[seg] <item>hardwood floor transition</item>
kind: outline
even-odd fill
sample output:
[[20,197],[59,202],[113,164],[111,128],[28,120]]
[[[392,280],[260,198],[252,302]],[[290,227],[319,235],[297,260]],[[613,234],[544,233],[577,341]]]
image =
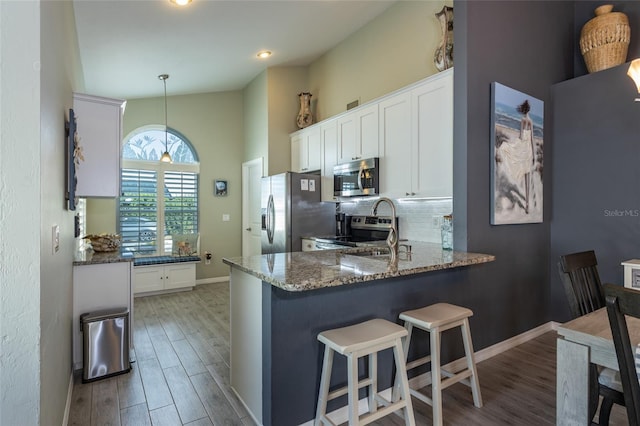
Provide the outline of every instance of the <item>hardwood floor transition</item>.
[[[198,286],[192,291],[136,298],[134,302],[134,340],[136,361],[130,373],[86,384],[82,384],[79,370],[75,375],[68,425],[177,426],[233,425],[246,426],[255,424],[231,389],[229,383],[229,283],[225,282]],[[484,406],[478,409],[474,407],[470,388],[457,383],[443,392],[444,424],[461,426],[484,425],[555,425],[556,332],[550,332],[506,352],[479,363],[478,371]],[[431,425],[431,407],[413,398],[413,402],[417,425]],[[610,422],[611,426],[628,425],[624,408],[614,406]],[[389,416],[371,424],[380,426],[405,425],[399,416]]]

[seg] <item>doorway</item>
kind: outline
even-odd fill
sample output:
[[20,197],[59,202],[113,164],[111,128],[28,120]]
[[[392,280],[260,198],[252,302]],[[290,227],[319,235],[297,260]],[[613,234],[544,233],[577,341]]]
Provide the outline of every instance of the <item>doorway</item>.
[[242,256],[244,257],[261,254],[261,211],[260,207],[261,199],[261,180],[263,176],[263,157],[242,163]]

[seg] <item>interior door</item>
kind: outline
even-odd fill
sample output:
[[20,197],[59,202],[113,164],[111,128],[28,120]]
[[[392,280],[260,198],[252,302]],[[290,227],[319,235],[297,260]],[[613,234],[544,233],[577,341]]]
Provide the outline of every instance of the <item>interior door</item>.
[[263,174],[263,158],[258,158],[242,164],[242,198],[243,202],[242,207],[243,222],[242,241],[242,256],[261,255],[261,249],[261,181]]

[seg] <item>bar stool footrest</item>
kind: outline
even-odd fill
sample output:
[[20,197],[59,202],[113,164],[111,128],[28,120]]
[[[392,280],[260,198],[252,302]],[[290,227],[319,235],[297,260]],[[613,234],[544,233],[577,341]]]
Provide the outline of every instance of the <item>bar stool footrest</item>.
[[[327,397],[327,401],[329,401],[344,395],[348,394],[348,386],[336,389],[328,393]],[[366,378],[359,381],[356,388],[360,389],[366,386],[370,386],[373,382],[372,378]]]

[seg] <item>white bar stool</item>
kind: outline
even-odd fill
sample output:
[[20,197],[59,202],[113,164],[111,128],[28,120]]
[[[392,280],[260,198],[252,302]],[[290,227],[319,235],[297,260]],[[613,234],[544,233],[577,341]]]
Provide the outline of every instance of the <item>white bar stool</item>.
[[[414,389],[410,389],[410,394],[433,407],[433,424],[439,426],[443,424],[442,409],[442,390],[456,383],[461,382],[471,387],[475,406],[479,408],[483,405],[482,401],[468,319],[474,313],[469,309],[446,303],[438,303],[429,306],[414,310],[402,312],[398,318],[404,320],[408,335],[404,343],[404,353],[406,362],[409,349],[413,327],[417,327],[430,333],[430,354],[406,364],[407,371],[427,363],[431,362],[431,378],[430,383],[432,387],[432,399]],[[461,327],[466,361],[466,368],[456,373],[443,370],[440,363],[441,346],[440,342],[441,332],[456,327]],[[443,380],[441,375],[447,376]],[[396,391],[399,384],[396,382]]]
[[[323,424],[336,426],[326,414],[327,402],[348,393],[349,426],[365,425],[403,408],[406,426],[414,426],[415,422],[404,361],[402,338],[407,336],[407,330],[399,325],[383,319],[373,319],[355,325],[321,332],[318,336],[318,340],[325,344],[325,349],[317,409],[314,425],[319,426]],[[396,370],[396,392],[400,394],[398,399],[392,402],[379,395],[377,388],[377,352],[393,347]],[[348,385],[345,387],[329,392],[334,351],[347,357]],[[360,417],[358,413],[358,389],[369,386],[368,397],[368,412]],[[358,382],[358,358],[369,355],[369,370],[368,377]],[[378,410],[378,403],[385,407]]]

